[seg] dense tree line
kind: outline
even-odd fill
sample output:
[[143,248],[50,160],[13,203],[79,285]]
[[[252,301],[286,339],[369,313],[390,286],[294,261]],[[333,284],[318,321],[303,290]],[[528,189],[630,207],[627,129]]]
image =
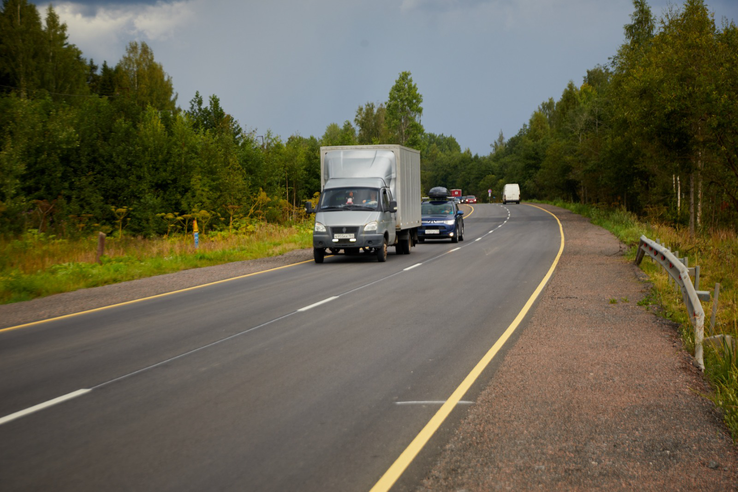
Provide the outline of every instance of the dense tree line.
[[609,62],[589,70],[580,86],[570,82],[559,99],[544,101],[516,135],[506,140],[501,132],[485,157],[462,149],[454,137],[426,132],[421,123],[423,99],[409,72],[400,73],[385,102],[370,102],[358,107],[353,121],[329,124],[321,138],[292,135],[285,141],[270,132],[260,135],[245,131],[212,94],[206,101],[198,92],[185,110],[178,107],[172,81],[146,43],[131,42],[115,67],[84,59],[80,50],[68,42],[67,30],[50,5],[43,18],[27,0],[3,0],[0,22],[0,232],[13,235],[32,228],[66,234],[99,230],[120,230],[143,235],[166,234],[197,216],[205,228],[242,229],[257,221],[285,222],[296,216],[303,202],[319,191],[319,146],[398,143],[421,150],[423,192],[440,185],[483,197],[490,188],[498,199],[504,183],[519,182],[525,199],[560,199],[622,206],[636,212],[682,224],[735,227],[738,222],[738,124],[738,32],[732,22],[718,28],[703,0],[689,0],[680,8],[673,8],[660,20],[655,19],[646,0],[633,0],[632,23],[625,26],[625,42]]
[[738,31],[733,21],[718,27],[703,0],[687,0],[681,8],[672,7],[660,20],[655,19],[646,0],[635,0],[631,23],[625,26],[625,41],[609,64],[598,66],[588,71],[581,86],[569,83],[558,101],[551,99],[541,104],[518,134],[508,140],[499,139],[494,145],[492,172],[506,182],[520,182],[525,197],[618,205],[646,216],[689,226],[692,234],[697,226],[738,228]]
[[65,234],[102,229],[126,231],[143,235],[163,234],[197,217],[201,227],[242,228],[261,220],[281,222],[291,219],[297,204],[310,197],[319,189],[318,139],[291,136],[286,142],[271,133],[258,136],[246,132],[222,107],[214,94],[205,102],[198,92],[187,109],[178,109],[172,81],[146,43],[130,42],[122,59],[113,67],[86,61],[78,48],[68,42],[66,29],[50,5],[43,20],[34,5],[24,0],[4,0],[0,17],[0,225],[3,234],[15,234],[31,228]]
[[291,136],[285,141],[270,132],[262,135],[244,131],[236,120],[226,112],[215,94],[206,102],[198,92],[185,110],[177,107],[173,83],[146,43],[130,42],[122,59],[112,68],[105,61],[101,67],[84,59],[79,49],[68,42],[67,31],[50,5],[43,20],[34,5],[24,0],[3,0],[0,18],[0,234],[13,235],[31,228],[66,235],[97,230],[120,231],[143,235],[166,234],[198,218],[202,228],[247,229],[257,221],[286,222],[298,215],[303,203],[319,192],[319,146],[364,143],[398,143],[417,146],[424,131],[419,122],[422,99],[408,72],[401,73],[386,105],[367,105],[361,133],[357,134],[351,123],[328,125],[322,138]]
[[[692,234],[698,226],[738,229],[738,31],[734,23],[725,21],[719,28],[703,0],[687,0],[681,8],[671,7],[660,21],[654,17],[646,0],[633,0],[634,11],[625,29],[625,41],[609,62],[588,70],[580,86],[570,82],[557,101],[552,98],[542,103],[516,135],[506,141],[501,132],[491,146],[491,154],[482,157],[462,150],[454,138],[424,132],[421,126],[411,144],[422,151],[422,179],[424,190],[439,185],[484,197],[489,189],[498,200],[505,183],[520,183],[524,199],[563,200],[623,207],[645,216],[691,227]],[[367,104],[356,112],[357,144],[383,140],[382,120],[386,129],[390,105]],[[346,121],[342,135],[355,135]]]

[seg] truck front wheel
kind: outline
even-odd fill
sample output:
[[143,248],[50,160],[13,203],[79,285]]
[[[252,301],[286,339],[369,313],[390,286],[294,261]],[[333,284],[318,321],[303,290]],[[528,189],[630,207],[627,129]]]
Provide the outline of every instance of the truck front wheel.
[[387,256],[387,242],[385,238],[381,246],[376,249],[376,254],[378,262],[386,262]]
[[325,249],[321,248],[314,248],[314,259],[315,263],[319,263],[320,264],[324,262],[325,253]]

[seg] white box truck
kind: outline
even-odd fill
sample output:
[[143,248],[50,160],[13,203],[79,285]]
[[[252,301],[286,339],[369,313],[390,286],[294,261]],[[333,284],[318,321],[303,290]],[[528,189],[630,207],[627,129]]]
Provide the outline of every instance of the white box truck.
[[514,202],[518,204],[520,203],[520,189],[518,184],[505,184],[504,187],[502,197],[502,203],[505,204],[508,202]]
[[338,254],[342,251],[345,255],[374,254],[380,263],[387,260],[387,246],[395,246],[397,254],[408,254],[418,241],[417,230],[421,225],[420,152],[400,145],[360,145],[356,146],[333,146],[320,148],[321,168],[321,197],[315,210],[310,202],[306,203],[307,213],[316,213],[313,237],[314,258],[316,263],[323,263],[325,253]]

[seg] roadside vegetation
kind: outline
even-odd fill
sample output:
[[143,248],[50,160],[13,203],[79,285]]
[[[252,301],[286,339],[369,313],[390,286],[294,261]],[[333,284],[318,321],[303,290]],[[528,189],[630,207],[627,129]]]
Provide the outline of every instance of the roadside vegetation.
[[193,234],[175,234],[165,237],[148,238],[127,236],[106,238],[105,253],[97,264],[97,235],[70,239],[44,234],[32,229],[16,239],[0,239],[0,304],[11,303],[84,288],[94,287],[189,269],[280,255],[292,250],[312,247],[312,223],[303,222],[279,226],[263,223],[244,233],[223,231],[212,232],[199,237],[199,247],[195,248]]
[[[720,334],[730,335],[738,342],[738,278],[735,273],[738,269],[738,237],[733,230],[702,231],[699,235],[691,236],[688,230],[661,223],[647,222],[622,209],[609,209],[593,206],[556,201],[551,203],[588,218],[594,223],[610,231],[628,247],[626,258],[634,261],[640,236],[644,235],[650,239],[658,239],[673,251],[679,251],[680,257],[687,257],[690,266],[700,265],[700,289],[714,291],[715,284],[720,283],[719,296],[714,329],[710,328],[714,297],[709,302],[702,302],[705,313],[705,337]],[[738,354],[706,345],[705,350],[705,373],[715,389],[713,400],[720,409],[734,439],[738,441]],[[640,304],[677,323],[685,349],[694,354],[694,331],[680,293],[668,280],[668,276],[661,266],[645,259],[640,266],[649,276],[653,285],[652,290]]]

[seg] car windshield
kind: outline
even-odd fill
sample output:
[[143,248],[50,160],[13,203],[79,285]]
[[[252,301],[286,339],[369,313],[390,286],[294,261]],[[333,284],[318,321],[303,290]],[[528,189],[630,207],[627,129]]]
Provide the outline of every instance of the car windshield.
[[336,188],[325,190],[321,196],[319,207],[320,210],[376,210],[378,206],[378,190],[373,188],[355,188]]
[[446,202],[438,203],[434,202],[426,202],[421,205],[421,211],[422,215],[452,215],[454,212],[454,208],[451,202]]

